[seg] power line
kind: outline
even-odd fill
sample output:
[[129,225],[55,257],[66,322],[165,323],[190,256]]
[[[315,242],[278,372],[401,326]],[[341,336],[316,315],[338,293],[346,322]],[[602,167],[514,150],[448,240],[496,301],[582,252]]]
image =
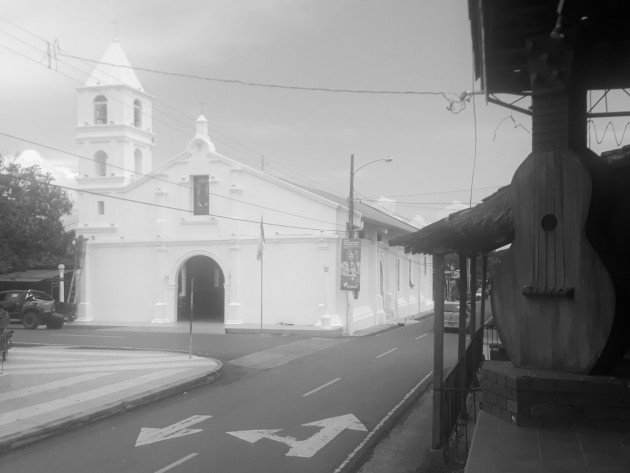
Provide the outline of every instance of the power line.
[[[36,180],[10,174],[6,174],[0,173],[0,176],[7,177],[36,184],[54,187],[66,190],[88,194],[106,198],[144,205],[187,213],[193,213],[192,210],[159,204],[156,203],[127,198],[115,195],[101,193],[84,189],[79,189],[61,185]],[[305,227],[275,223],[265,222],[265,225],[287,228],[318,231],[326,231],[340,233],[336,230],[309,227]],[[250,223],[260,224],[260,220],[253,220],[216,214],[206,214],[211,217]]]
[[[48,54],[50,60],[50,42],[38,35],[0,16],[0,18],[39,39],[45,43],[48,47],[46,51],[38,48],[6,32],[4,33],[44,54]],[[237,153],[245,155],[255,153],[253,158],[247,158],[257,162],[262,154],[244,145],[213,128],[209,127],[212,132],[224,137],[223,138],[246,150],[240,152],[236,149]],[[298,173],[277,162],[277,167],[281,172],[291,176],[299,181],[311,182],[305,178],[303,173]],[[184,132],[182,129],[175,127],[164,121],[154,116],[154,120],[183,135],[189,136],[188,132]],[[55,56],[55,61],[59,63],[64,64],[77,71],[84,76],[89,77],[91,72],[86,72],[62,60],[60,60]],[[181,115],[188,118],[191,122],[195,121],[186,114],[156,98],[155,101],[175,111]],[[154,107],[155,115],[164,113],[165,118],[173,119],[182,125],[182,121],[175,118],[170,114],[163,112],[159,107]],[[40,61],[36,60],[5,46],[1,46],[12,52],[43,66]],[[82,83],[82,81],[63,73],[56,68],[54,70],[64,76],[78,83]],[[274,159],[270,159],[268,154],[264,154],[268,163],[270,161],[275,163]],[[55,40],[55,54],[57,51],[62,52]],[[113,98],[124,106],[130,106],[115,98]],[[80,59],[84,64],[92,61]],[[235,148],[229,144],[225,143],[228,148]],[[115,77],[105,71],[104,72],[111,77]],[[79,57],[69,54],[67,55],[70,57]],[[186,127],[190,124],[186,122]],[[268,171],[267,175],[272,175]]]
[[[384,197],[396,198],[401,197],[423,196],[428,195],[435,195],[453,193],[463,192],[467,192],[471,189],[467,188],[466,189],[448,190],[444,191],[440,191],[420,193],[407,194],[397,195],[389,195]],[[502,186],[489,186],[476,188],[473,190],[497,189]]]
[[[337,226],[341,228],[343,225],[334,223],[284,211],[279,209],[268,207],[219,194],[210,192],[209,195],[251,206],[295,217],[303,218],[309,220]],[[15,139],[69,155],[95,162],[96,160],[94,159],[37,142],[6,133],[0,131],[0,135],[6,136]],[[145,174],[138,171],[127,169],[123,167],[108,164],[108,166],[117,169],[134,173],[146,178],[178,186],[190,190],[193,188],[183,183],[171,181],[151,174]],[[79,192],[85,192],[80,189],[73,189]]]
[[95,60],[79,56],[61,53],[64,56],[84,61],[88,61],[93,63],[117,67],[126,68],[152,73],[179,77],[198,80],[208,81],[241,85],[245,86],[305,91],[314,92],[341,93],[368,94],[407,95],[426,95],[443,96],[446,100],[451,101],[446,92],[438,91],[415,91],[411,90],[405,91],[379,90],[343,89],[319,87],[312,87],[288,85],[254,82],[237,79],[227,79],[176,72],[166,71],[137,66],[129,66],[100,61]]

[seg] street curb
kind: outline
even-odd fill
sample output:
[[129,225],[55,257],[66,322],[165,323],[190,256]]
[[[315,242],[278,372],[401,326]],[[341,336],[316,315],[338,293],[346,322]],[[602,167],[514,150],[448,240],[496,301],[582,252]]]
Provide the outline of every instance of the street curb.
[[223,365],[220,361],[213,358],[208,358],[217,363],[217,367],[210,372],[190,376],[182,381],[174,381],[164,387],[158,388],[110,403],[80,414],[68,416],[51,422],[43,426],[30,429],[15,435],[9,438],[0,440],[0,454],[4,454],[19,448],[66,431],[95,422],[114,415],[125,413],[137,408],[216,381],[222,376]]
[[391,433],[394,428],[420,398],[426,394],[429,389],[433,384],[433,374],[431,373],[424,384],[398,406],[389,418],[384,421],[380,428],[363,446],[356,454],[351,454],[351,457],[346,464],[339,467],[335,470],[335,473],[356,473],[369,459],[380,442]]

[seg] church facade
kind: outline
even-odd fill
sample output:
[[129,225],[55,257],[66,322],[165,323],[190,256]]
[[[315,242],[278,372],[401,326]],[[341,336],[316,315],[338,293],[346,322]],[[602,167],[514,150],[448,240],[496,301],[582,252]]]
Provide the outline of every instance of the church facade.
[[191,140],[182,152],[156,167],[153,163],[152,96],[144,91],[119,42],[115,40],[78,94],[77,140],[80,145],[77,184],[79,189],[77,234],[86,238],[85,257],[78,287],[78,320],[143,324],[171,323],[190,319],[214,321],[230,326],[289,324],[330,327],[345,326],[352,331],[426,311],[432,307],[432,263],[424,256],[409,256],[388,247],[387,239],[416,230],[392,215],[358,203],[353,221],[360,222],[360,290],[356,294],[341,288],[341,272],[348,208],[344,199],[296,185],[245,165],[219,153],[209,137],[207,120],[201,115],[191,127]]

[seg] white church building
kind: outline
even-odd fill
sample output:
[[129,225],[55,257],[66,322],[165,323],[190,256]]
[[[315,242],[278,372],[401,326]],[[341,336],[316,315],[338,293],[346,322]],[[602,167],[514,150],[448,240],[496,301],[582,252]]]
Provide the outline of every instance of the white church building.
[[[108,323],[155,324],[188,321],[192,312],[194,320],[215,321],[230,326],[293,324],[305,326],[342,327],[354,331],[417,314],[432,308],[432,263],[429,256],[407,255],[387,245],[388,239],[417,230],[389,213],[357,202],[353,219],[359,230],[361,258],[360,289],[356,294],[341,288],[342,244],[347,232],[348,200],[287,182],[218,153],[209,135],[207,120],[201,115],[191,127],[191,139],[183,151],[157,167],[153,166],[152,96],[146,93],[133,70],[130,66],[118,40],[114,40],[84,86],[78,89],[77,139],[83,159],[78,159],[77,236],[86,237],[86,250],[78,294],[78,320]],[[265,240],[261,261],[256,257],[261,237],[261,219]]]

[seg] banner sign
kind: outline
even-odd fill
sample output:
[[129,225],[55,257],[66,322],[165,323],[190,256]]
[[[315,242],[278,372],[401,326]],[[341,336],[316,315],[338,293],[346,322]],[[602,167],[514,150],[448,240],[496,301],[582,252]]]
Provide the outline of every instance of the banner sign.
[[340,290],[346,290],[357,291],[360,290],[361,247],[361,239],[356,238],[354,239],[343,239],[342,242],[341,265]]

